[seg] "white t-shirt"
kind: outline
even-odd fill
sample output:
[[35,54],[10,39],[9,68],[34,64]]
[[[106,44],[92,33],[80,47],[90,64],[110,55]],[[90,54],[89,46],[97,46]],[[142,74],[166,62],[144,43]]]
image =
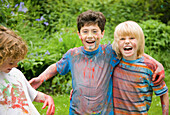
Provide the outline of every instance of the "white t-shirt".
[[0,115],[40,115],[36,108],[35,107],[32,103],[32,102],[35,98],[36,97],[38,92],[34,89],[31,86],[21,71],[15,68],[14,68],[8,73],[0,72]]

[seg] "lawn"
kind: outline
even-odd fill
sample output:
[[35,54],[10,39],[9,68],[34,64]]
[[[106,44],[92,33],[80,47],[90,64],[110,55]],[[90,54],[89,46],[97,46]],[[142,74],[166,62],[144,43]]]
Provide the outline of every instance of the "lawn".
[[[60,95],[52,96],[54,100],[55,104],[55,115],[68,115],[69,111],[69,95],[65,95],[67,94],[63,95]],[[162,111],[161,107],[160,98],[155,96],[154,94],[153,97],[153,98],[151,107],[149,111],[149,115],[162,115]],[[40,113],[42,115],[46,115],[47,108],[43,109],[45,110],[41,109],[43,105],[42,103],[33,102],[35,106]],[[170,86],[170,82],[169,80],[169,85],[167,86]],[[169,101],[168,99],[167,101]]]
[[[69,95],[54,95],[56,96],[52,96],[55,104],[55,115],[68,115],[69,111]],[[33,102],[33,103],[37,109],[39,111],[40,115],[46,115],[47,107],[44,109],[42,109],[43,103],[41,103]]]

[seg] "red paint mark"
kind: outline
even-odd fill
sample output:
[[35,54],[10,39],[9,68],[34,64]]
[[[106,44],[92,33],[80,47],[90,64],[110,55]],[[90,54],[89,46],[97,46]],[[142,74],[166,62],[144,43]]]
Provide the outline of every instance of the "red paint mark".
[[114,63],[118,62],[116,61],[118,60],[113,60]]
[[92,79],[94,79],[94,70],[95,70],[93,66],[92,71]]
[[40,103],[44,103],[44,100],[39,100]]
[[[13,108],[13,109],[17,108],[21,108],[24,113],[28,113],[28,110],[25,109],[24,106],[28,106],[27,100],[24,92],[22,89],[22,84],[21,86],[13,84],[14,87],[11,86],[12,85],[7,84],[7,87],[2,91],[1,95],[3,95],[4,101],[0,101],[0,104],[5,105],[10,105],[9,108]],[[9,99],[9,97],[7,93],[7,90],[10,94],[10,98],[12,99]],[[11,92],[8,91],[12,90],[11,91]],[[9,88],[11,87],[11,89]]]

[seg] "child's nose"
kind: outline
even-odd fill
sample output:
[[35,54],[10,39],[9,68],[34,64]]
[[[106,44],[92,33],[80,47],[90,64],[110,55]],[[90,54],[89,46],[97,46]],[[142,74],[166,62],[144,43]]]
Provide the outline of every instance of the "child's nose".
[[91,38],[93,37],[93,34],[90,32],[89,31],[88,37]]
[[129,43],[129,39],[127,39],[126,38],[125,43]]

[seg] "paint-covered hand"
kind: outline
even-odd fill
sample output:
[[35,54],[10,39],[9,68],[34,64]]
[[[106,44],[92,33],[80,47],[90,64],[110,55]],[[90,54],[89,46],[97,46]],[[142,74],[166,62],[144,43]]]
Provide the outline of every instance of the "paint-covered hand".
[[34,78],[32,78],[29,82],[31,86],[35,89],[36,89],[42,84],[42,80],[38,77]]
[[45,99],[46,97],[44,104],[42,108],[43,110],[47,105],[48,107],[46,114],[47,115],[54,115],[55,111],[55,107],[54,102],[51,96],[46,96]]
[[164,69],[161,63],[158,62],[157,65],[158,66],[155,72],[154,71],[152,82],[153,80],[154,85],[158,85],[162,83],[164,81],[165,75]]

